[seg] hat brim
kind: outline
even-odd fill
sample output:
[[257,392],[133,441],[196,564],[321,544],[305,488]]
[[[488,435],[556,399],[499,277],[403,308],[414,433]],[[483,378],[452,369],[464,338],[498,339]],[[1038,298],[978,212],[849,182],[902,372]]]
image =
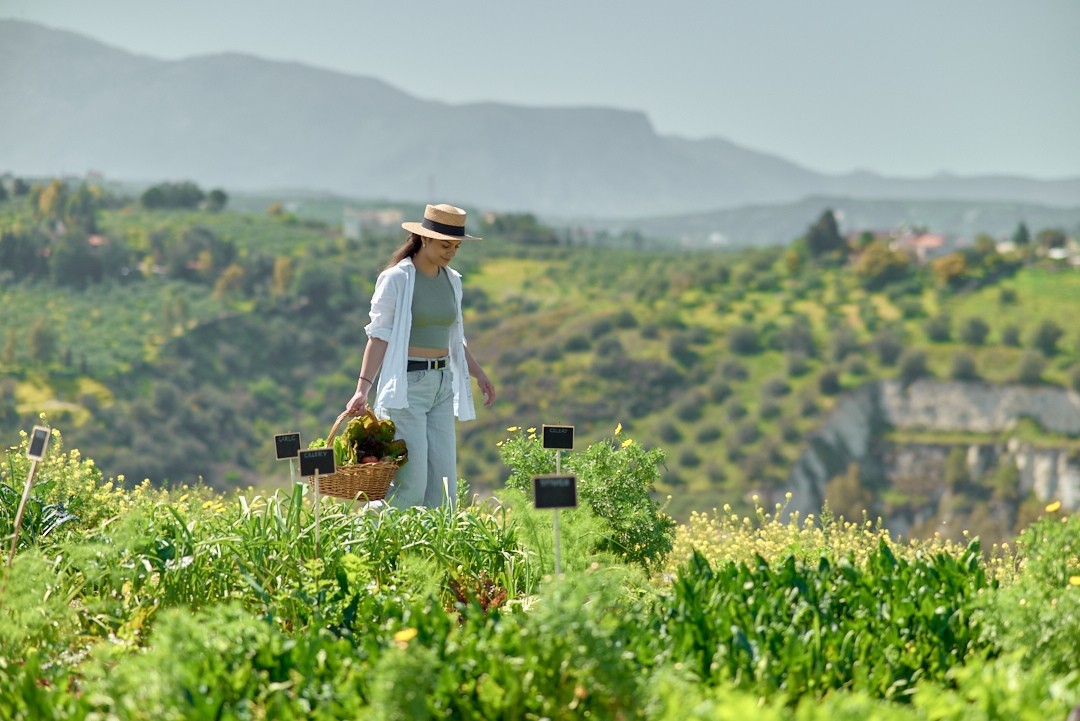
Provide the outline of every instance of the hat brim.
[[431,238],[445,240],[458,241],[467,239],[472,240],[482,240],[482,238],[473,236],[467,234],[461,235],[449,235],[437,232],[424,227],[420,222],[403,222],[401,225],[403,229],[415,234]]

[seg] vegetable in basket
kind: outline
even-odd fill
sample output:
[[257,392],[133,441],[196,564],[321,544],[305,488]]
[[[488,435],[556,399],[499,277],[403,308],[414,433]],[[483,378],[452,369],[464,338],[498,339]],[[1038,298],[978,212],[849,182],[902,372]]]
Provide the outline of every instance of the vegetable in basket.
[[[396,429],[394,424],[390,419],[380,420],[371,413],[350,420],[343,432],[333,439],[335,462],[337,466],[379,462],[390,462],[400,467],[408,461],[408,453],[405,439],[394,439]],[[325,439],[316,439],[308,448],[324,447],[328,444]]]

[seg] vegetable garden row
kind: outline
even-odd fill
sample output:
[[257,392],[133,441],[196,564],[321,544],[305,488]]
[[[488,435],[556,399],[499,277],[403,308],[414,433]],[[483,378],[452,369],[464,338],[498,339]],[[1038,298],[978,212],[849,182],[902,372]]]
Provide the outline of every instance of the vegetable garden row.
[[552,512],[532,508],[525,481],[552,463],[532,431],[515,429],[500,448],[511,475],[504,492],[482,502],[464,495],[458,509],[365,512],[335,501],[321,503],[317,537],[311,496],[304,485],[224,496],[199,486],[163,490],[103,477],[92,463],[54,437],[51,454],[40,466],[13,557],[6,555],[27,465],[25,444],[9,449],[0,464],[0,529],[6,570],[0,595],[0,719],[740,719],[1063,719],[1080,700],[1080,520],[1054,505],[1011,546],[1000,548],[896,540],[872,524],[824,518],[781,518],[782,508],[741,519],[725,509],[678,526],[649,495],[663,455],[617,433],[562,461],[579,478],[581,506],[559,515],[563,574],[554,576]]

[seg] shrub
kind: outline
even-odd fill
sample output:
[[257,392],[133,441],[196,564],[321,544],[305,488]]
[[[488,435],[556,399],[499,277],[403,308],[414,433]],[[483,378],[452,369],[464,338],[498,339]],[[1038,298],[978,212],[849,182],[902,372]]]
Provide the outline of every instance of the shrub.
[[543,345],[540,350],[539,355],[540,359],[546,362],[551,362],[559,360],[563,355],[563,350],[558,344],[549,342]]
[[904,342],[902,337],[894,330],[886,328],[877,333],[871,343],[871,345],[877,354],[880,362],[884,366],[892,366],[897,362],[904,348]]
[[684,467],[689,468],[695,468],[701,465],[701,458],[693,447],[684,447],[679,454],[679,464]]
[[1045,319],[1037,326],[1033,332],[1031,342],[1032,347],[1039,351],[1046,356],[1053,356],[1057,351],[1057,343],[1065,332],[1062,329],[1058,324],[1051,320]]
[[1020,337],[1021,335],[1019,327],[1015,325],[1007,325],[1002,331],[1002,343],[1007,346],[1012,347],[1020,347]]
[[839,326],[833,332],[831,339],[831,357],[833,361],[842,361],[850,355],[859,352],[860,345],[854,331],[850,328],[846,326]]
[[793,419],[785,417],[778,420],[778,426],[781,438],[788,443],[793,443],[801,438],[797,425]]
[[616,358],[623,355],[625,350],[618,338],[612,335],[604,336],[596,345],[595,353],[598,357],[605,358]]
[[755,421],[746,421],[738,425],[735,429],[733,437],[737,442],[745,446],[752,444],[758,440],[761,436],[761,430]]
[[791,323],[777,335],[781,348],[790,353],[798,353],[806,357],[814,357],[817,353],[816,344],[813,337],[813,329],[808,319],[800,315],[793,319]]
[[626,329],[637,327],[638,321],[636,317],[632,311],[628,309],[622,309],[614,316],[613,321],[617,328]]
[[820,411],[817,400],[811,389],[807,388],[798,394],[797,405],[799,415],[805,418],[816,415]]
[[723,362],[720,367],[720,373],[721,377],[727,380],[738,381],[747,379],[749,374],[744,365],[736,359],[730,359]]
[[1022,384],[1035,385],[1042,382],[1042,375],[1045,367],[1046,361],[1043,355],[1039,352],[1035,350],[1025,350],[1021,355],[1018,363],[1017,372],[1017,381]]
[[729,383],[721,379],[715,379],[709,383],[708,390],[710,402],[718,404],[723,403],[732,393],[732,389]]
[[905,298],[898,303],[899,309],[903,318],[908,320],[920,317],[925,314],[925,308],[920,300],[912,298]]
[[705,424],[698,431],[696,438],[699,443],[709,443],[717,440],[722,437],[722,430],[720,426],[716,424]]
[[759,404],[758,412],[758,416],[760,419],[767,420],[778,417],[781,414],[782,410],[781,406],[774,400],[766,399]]
[[675,411],[678,418],[684,421],[691,422],[695,421],[701,418],[706,404],[706,398],[698,391],[693,391],[685,396],[677,405]]
[[818,390],[825,395],[837,395],[842,389],[839,378],[839,373],[835,367],[829,367],[822,370],[818,377]]
[[928,338],[931,342],[940,343],[948,342],[951,337],[951,319],[948,313],[943,312],[927,320],[924,324],[924,330]]
[[683,367],[688,367],[696,364],[699,359],[697,353],[693,350],[691,341],[686,333],[676,333],[670,339],[668,346],[668,352],[670,357]]
[[732,397],[724,406],[724,415],[727,420],[732,422],[737,421],[743,418],[747,415],[747,409],[738,398]]
[[988,324],[981,317],[972,317],[965,320],[961,326],[959,336],[961,341],[970,345],[981,346],[985,341],[990,329]]
[[588,336],[582,333],[578,333],[569,337],[565,342],[564,349],[568,352],[584,352],[589,350],[592,346],[592,341]]
[[683,435],[678,425],[670,421],[665,420],[660,423],[658,429],[657,434],[661,441],[670,444],[674,444],[682,441]]
[[906,386],[923,377],[929,375],[926,353],[920,349],[914,348],[903,351],[899,360],[899,371],[898,376],[902,383]]
[[790,351],[785,354],[785,366],[786,372],[790,377],[797,378],[806,374],[810,368],[806,355],[797,351]]
[[763,397],[780,398],[791,392],[791,386],[783,376],[772,376],[766,380],[762,386],[762,391]]
[[876,305],[872,301],[867,298],[863,298],[859,304],[859,317],[867,330],[874,333],[877,329],[881,318]]
[[957,380],[974,380],[979,378],[979,376],[974,358],[968,353],[960,351],[954,354],[951,361],[949,374],[952,379]]
[[607,317],[601,317],[592,321],[589,326],[589,333],[595,338],[600,338],[608,334],[614,330],[615,326],[614,319]]
[[728,346],[731,351],[738,355],[750,355],[758,353],[762,350],[757,329],[752,325],[747,324],[731,329],[728,333]]
[[861,356],[851,356],[846,361],[844,365],[844,371],[849,374],[855,376],[865,376],[870,372],[866,360]]
[[[594,443],[581,452],[567,452],[562,467],[576,473],[578,480],[578,496],[607,526],[597,545],[598,550],[612,553],[628,561],[650,567],[661,563],[671,547],[676,522],[662,511],[652,496],[665,455],[661,449],[648,449],[629,438],[620,438],[621,426],[613,438]],[[500,446],[502,461],[512,471],[506,485],[532,496],[532,475],[554,472],[554,455],[542,449],[542,441],[535,435],[515,429],[514,435]]]
[[[1061,517],[1058,511],[1061,503],[1052,503],[1043,517],[1022,531],[1017,541],[1018,562],[1023,564],[1023,572],[1016,581],[983,598],[982,609],[985,638],[1006,653],[1017,653],[1025,667],[1031,668],[1036,657],[1053,671],[1062,674],[1075,670],[1075,654],[1080,645],[1080,531],[1080,516]],[[1039,650],[1038,655],[1029,653],[1035,648]]]

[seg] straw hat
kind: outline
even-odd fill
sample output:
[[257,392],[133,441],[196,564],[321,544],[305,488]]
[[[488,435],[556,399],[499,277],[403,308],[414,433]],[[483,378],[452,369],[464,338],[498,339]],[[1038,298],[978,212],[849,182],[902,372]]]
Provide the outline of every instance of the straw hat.
[[482,239],[464,233],[466,212],[460,208],[446,204],[430,205],[426,206],[423,223],[411,222],[403,222],[401,227],[412,233],[436,239],[453,240],[471,239],[478,240]]

